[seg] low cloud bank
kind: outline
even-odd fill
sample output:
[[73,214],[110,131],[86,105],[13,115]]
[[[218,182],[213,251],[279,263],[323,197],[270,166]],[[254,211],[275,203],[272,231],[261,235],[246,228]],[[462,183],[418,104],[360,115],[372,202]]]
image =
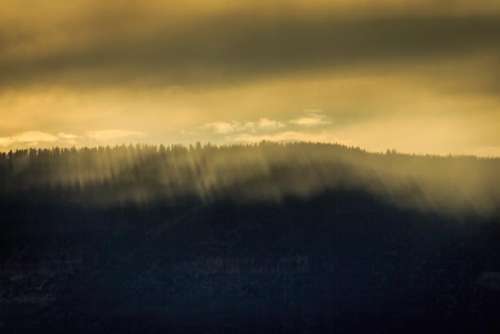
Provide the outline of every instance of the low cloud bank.
[[147,136],[144,132],[121,129],[108,129],[104,130],[88,131],[82,135],[60,132],[55,134],[39,131],[28,131],[10,136],[0,137],[0,152],[15,149],[31,148],[35,149],[40,148],[61,147],[59,148],[72,147],[79,147],[92,144],[103,145],[115,144],[121,142],[133,142],[139,139],[143,139]]

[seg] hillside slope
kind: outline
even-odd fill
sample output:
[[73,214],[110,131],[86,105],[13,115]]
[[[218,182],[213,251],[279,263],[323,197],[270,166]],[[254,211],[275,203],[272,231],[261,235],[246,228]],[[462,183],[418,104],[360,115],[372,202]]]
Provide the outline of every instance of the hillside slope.
[[493,332],[498,325],[494,311],[498,304],[496,285],[480,283],[486,273],[500,271],[500,229],[495,186],[497,160],[405,156],[396,154],[376,155],[339,146],[302,144],[285,145],[263,144],[255,147],[155,148],[122,148],[79,151],[17,152],[0,158],[2,168],[0,256],[0,327],[8,331],[80,332],[84,333],[127,332],[317,332],[356,333],[368,330],[382,333],[411,332]]

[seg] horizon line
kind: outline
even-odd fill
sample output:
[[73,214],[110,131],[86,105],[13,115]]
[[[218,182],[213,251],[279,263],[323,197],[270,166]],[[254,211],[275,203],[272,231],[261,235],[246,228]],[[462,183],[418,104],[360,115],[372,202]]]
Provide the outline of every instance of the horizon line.
[[182,148],[191,151],[209,148],[216,148],[220,149],[227,148],[252,148],[267,145],[285,146],[302,145],[316,145],[338,147],[348,150],[358,151],[362,153],[383,156],[397,155],[401,156],[429,158],[468,158],[484,160],[500,160],[500,156],[483,156],[472,154],[461,154],[451,153],[445,154],[405,152],[390,148],[380,151],[371,151],[358,146],[345,144],[337,142],[290,141],[275,141],[263,140],[258,142],[238,143],[224,143],[220,144],[209,142],[203,142],[199,141],[191,143],[172,143],[168,144],[164,143],[130,142],[128,143],[101,145],[103,144],[76,146],[78,145],[64,146],[30,147],[20,148],[11,148],[7,150],[0,149],[0,155],[5,156],[33,151],[52,152],[59,151],[63,152],[106,149],[131,148],[137,149],[154,148],[158,154],[163,149],[170,150],[174,148]]

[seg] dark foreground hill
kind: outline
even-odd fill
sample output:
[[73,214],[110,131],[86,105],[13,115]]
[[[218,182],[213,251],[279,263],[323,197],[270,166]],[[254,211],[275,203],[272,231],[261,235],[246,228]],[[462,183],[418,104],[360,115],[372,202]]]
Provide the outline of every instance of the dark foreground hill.
[[498,159],[420,157],[395,154],[377,155],[333,145],[294,144],[290,145],[263,144],[251,147],[210,147],[180,148],[127,147],[79,150],[23,151],[0,156],[1,183],[0,286],[0,331],[7,333],[39,332],[56,333],[219,333],[223,332],[240,333],[357,333],[366,331],[378,333],[425,332],[496,333],[500,292],[500,233],[497,185]]

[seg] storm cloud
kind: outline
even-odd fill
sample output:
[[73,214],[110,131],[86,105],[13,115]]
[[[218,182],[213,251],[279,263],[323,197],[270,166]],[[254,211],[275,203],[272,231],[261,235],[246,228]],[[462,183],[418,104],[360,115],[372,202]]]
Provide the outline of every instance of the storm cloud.
[[[87,7],[80,15],[73,13],[72,22],[56,22],[51,30],[47,23],[39,31],[34,27],[3,24],[0,30],[2,56],[0,56],[0,86],[11,87],[30,85],[67,84],[97,87],[121,84],[193,85],[198,86],[223,85],[273,77],[352,68],[409,66],[477,56],[499,59],[500,15],[482,13],[446,15],[437,10],[412,13],[408,12],[365,14],[347,16],[333,6],[321,13],[314,11],[302,15],[291,10],[262,12],[235,9],[201,14],[190,10],[182,20],[166,7],[160,14],[144,10],[131,11],[131,8],[142,8],[137,6],[113,8],[96,5],[95,11]],[[498,84],[489,78],[488,73],[476,73],[485,77],[484,89],[496,95]]]

